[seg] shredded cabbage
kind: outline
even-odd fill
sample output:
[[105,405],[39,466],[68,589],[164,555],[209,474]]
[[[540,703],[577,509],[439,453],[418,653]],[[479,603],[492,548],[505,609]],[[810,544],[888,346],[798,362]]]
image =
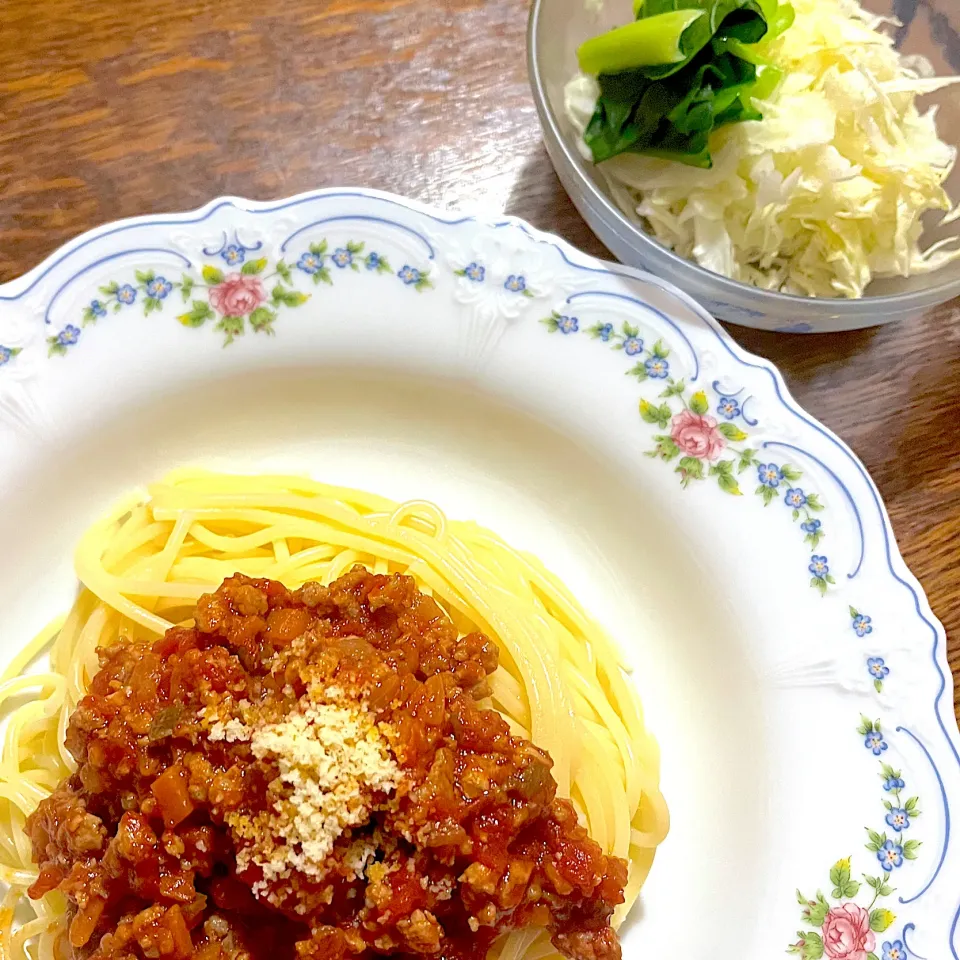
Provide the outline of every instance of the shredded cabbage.
[[[925,274],[960,258],[960,237],[949,238],[924,250],[920,247],[921,215],[928,210],[945,211],[945,222],[960,217],[942,186],[956,161],[956,149],[938,139],[934,109],[919,113],[915,97],[960,81],[960,77],[932,77],[932,67],[921,58],[900,56],[880,27],[889,20],[866,13],[854,0],[792,0],[796,15],[793,26],[762,49],[763,58],[783,72],[783,79],[769,99],[754,101],[764,118],[717,129],[709,140],[714,166],[707,170],[637,154],[623,154],[600,164],[614,200],[663,244],[712,271],[761,288],[817,297],[860,297],[873,278]],[[600,94],[596,78],[580,75],[566,85],[566,113],[578,132],[582,154],[593,159],[582,137]]]

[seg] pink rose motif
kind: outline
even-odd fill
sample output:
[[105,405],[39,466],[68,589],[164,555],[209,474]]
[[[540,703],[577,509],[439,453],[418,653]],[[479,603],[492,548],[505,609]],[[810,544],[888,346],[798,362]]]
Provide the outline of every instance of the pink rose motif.
[[670,437],[682,453],[699,459],[716,460],[725,445],[725,440],[717,429],[717,422],[713,417],[698,415],[686,409],[673,417]]
[[822,929],[822,938],[825,956],[831,960],[867,960],[867,955],[874,950],[876,943],[876,936],[870,929],[869,911],[854,903],[846,903],[840,906],[832,908],[826,916]]
[[266,300],[266,293],[260,279],[256,276],[233,273],[226,276],[220,283],[209,290],[209,301],[213,308],[222,315],[242,317],[248,315]]

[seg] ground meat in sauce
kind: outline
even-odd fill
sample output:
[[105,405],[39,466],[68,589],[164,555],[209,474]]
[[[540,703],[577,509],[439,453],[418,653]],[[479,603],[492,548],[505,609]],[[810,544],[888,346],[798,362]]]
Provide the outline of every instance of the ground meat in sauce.
[[[279,583],[236,576],[199,601],[194,628],[175,628],[152,644],[121,644],[101,652],[101,668],[69,723],[66,742],[79,767],[26,821],[40,875],[29,894],[36,899],[59,887],[70,903],[69,943],[83,957],[224,960],[366,960],[378,955],[434,956],[447,960],[481,960],[500,931],[530,925],[546,927],[556,948],[574,960],[618,960],[621,951],[609,918],[622,899],[628,865],[604,854],[586,834],[569,802],[557,798],[548,756],[527,741],[513,737],[500,715],[477,705],[497,664],[497,648],[482,634],[459,635],[447,615],[407,577],[373,575],[358,567],[327,587],[311,582],[292,593]],[[315,683],[326,683],[371,711],[388,735],[403,780],[391,795],[379,795],[369,822],[343,830],[319,878],[298,874],[267,882],[257,865],[237,866],[238,846],[226,822],[265,811],[275,793],[278,768],[241,740],[211,739],[209,716],[287,716]]]

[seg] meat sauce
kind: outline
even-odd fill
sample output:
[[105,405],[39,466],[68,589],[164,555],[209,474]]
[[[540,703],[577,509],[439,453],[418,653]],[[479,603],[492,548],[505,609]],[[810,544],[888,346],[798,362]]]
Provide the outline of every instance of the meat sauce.
[[[407,577],[373,575],[358,567],[327,587],[310,582],[293,593],[277,582],[234,576],[199,601],[194,628],[174,628],[153,643],[121,643],[101,652],[101,668],[70,720],[65,743],[79,767],[26,821],[40,875],[28,893],[36,899],[58,888],[70,902],[69,945],[91,960],[130,958],[182,960],[322,960],[423,955],[449,960],[482,960],[499,933],[529,925],[545,927],[557,949],[573,960],[618,960],[621,951],[609,919],[622,899],[628,864],[605,854],[580,825],[571,803],[557,797],[550,758],[531,743],[513,736],[501,715],[480,705],[498,661],[497,647],[480,633],[459,636],[448,616]],[[368,710],[388,735],[401,780],[390,796],[381,795],[368,821],[342,830],[324,864],[325,875],[265,880],[259,867],[238,857],[237,835],[226,823],[262,812],[276,801],[276,762],[253,754],[249,742],[211,737],[209,715],[235,716],[241,708],[273,719],[292,713],[315,683],[328,684]]]

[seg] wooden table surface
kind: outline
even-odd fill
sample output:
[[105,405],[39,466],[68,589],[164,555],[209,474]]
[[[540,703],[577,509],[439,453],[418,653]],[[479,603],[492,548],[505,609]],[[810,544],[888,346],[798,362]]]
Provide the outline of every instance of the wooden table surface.
[[[285,0],[268,8],[242,0],[46,0],[5,0],[0,31],[0,282],[15,278],[74,235],[116,217],[189,209],[223,193],[267,200],[326,185],[366,185],[473,213],[514,213],[596,255],[606,255],[564,194],[544,151],[524,65],[527,0]],[[948,631],[952,668],[960,676],[960,308],[956,302],[916,323],[838,335],[791,337],[730,328],[738,342],[777,363],[800,404],[845,439],[865,462],[885,499],[903,553]],[[956,0],[892,0],[912,36],[936,36],[938,68],[960,70]]]

